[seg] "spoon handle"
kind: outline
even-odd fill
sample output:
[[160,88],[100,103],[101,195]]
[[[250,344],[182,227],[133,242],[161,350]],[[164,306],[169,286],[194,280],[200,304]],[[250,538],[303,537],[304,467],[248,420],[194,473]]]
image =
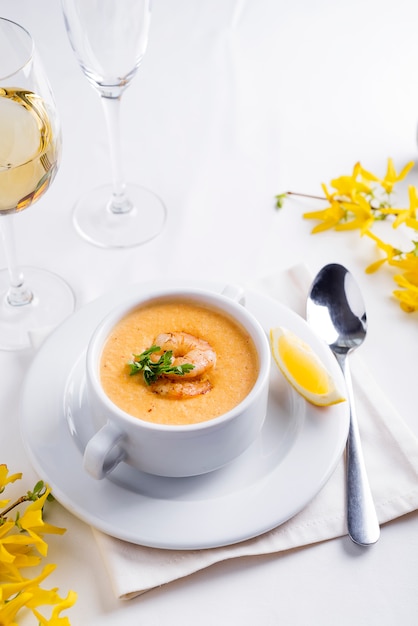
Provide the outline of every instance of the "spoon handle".
[[356,414],[350,368],[345,354],[335,354],[345,378],[350,412],[350,422],[346,450],[347,478],[347,523],[349,536],[355,543],[364,546],[376,543],[380,535],[380,529],[372,496],[365,466]]

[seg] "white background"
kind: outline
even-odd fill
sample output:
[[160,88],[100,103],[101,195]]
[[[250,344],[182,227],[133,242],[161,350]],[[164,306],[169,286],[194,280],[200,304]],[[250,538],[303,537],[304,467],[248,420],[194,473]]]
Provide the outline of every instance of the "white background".
[[[382,176],[391,155],[398,170],[417,156],[416,131],[418,116],[418,5],[412,0],[340,0],[292,0],[154,0],[149,46],[143,65],[122,100],[122,136],[126,176],[158,192],[168,207],[168,219],[164,233],[146,246],[126,251],[97,249],[80,239],[71,224],[72,205],[82,192],[110,179],[107,139],[99,98],[82,75],[68,43],[58,0],[0,0],[0,15],[18,21],[32,33],[47,70],[61,116],[64,141],[63,161],[54,185],[40,203],[15,219],[20,262],[49,268],[66,278],[76,293],[78,307],[120,285],[157,277],[219,279],[249,283],[302,261],[315,271],[328,262],[341,262],[353,271],[365,294],[370,331],[361,354],[390,399],[417,435],[416,378],[417,315],[405,315],[390,296],[395,284],[388,269],[371,276],[364,273],[365,266],[376,258],[374,246],[356,233],[311,235],[312,223],[302,220],[302,213],[319,205],[308,201],[289,201],[279,213],[274,207],[274,194],[289,190],[320,194],[320,183],[350,172],[355,162]],[[63,538],[51,539],[50,560],[59,564],[52,580],[63,592],[73,587],[80,594],[77,604],[68,614],[75,625],[261,625],[415,625],[417,616],[418,532],[416,513],[384,526],[379,544],[368,550],[359,549],[346,538],[282,554],[223,563],[124,604],[114,598],[90,529],[56,504],[52,519],[69,530]],[[34,475],[22,450],[17,426],[19,391],[32,354],[0,353],[1,460],[13,471],[23,471],[29,489]],[[416,167],[408,179],[418,185]]]

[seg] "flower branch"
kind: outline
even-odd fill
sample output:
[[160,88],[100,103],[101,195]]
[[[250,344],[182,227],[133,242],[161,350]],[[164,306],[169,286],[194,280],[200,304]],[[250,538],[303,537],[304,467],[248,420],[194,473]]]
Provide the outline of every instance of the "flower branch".
[[[2,511],[0,513],[0,525],[5,519],[7,514],[11,512],[15,508],[21,504],[28,501],[35,501],[40,498],[46,493],[47,487],[43,481],[39,481],[35,486],[33,490],[28,492],[24,495],[20,496],[16,501],[9,505]],[[48,499],[52,500],[53,498],[51,494],[49,494]],[[0,489],[0,493],[4,490]]]
[[[77,594],[71,590],[66,597],[61,597],[56,588],[48,590],[41,586],[43,582],[55,568],[54,564],[46,564],[39,573],[37,566],[48,553],[48,545],[44,538],[46,534],[63,534],[66,530],[46,523],[43,518],[44,507],[47,500],[52,499],[49,486],[40,481],[32,489],[12,502],[8,499],[0,500],[0,569],[0,624],[9,625],[17,624],[17,618],[30,611],[36,620],[36,624],[44,626],[71,626],[68,617],[61,616],[62,612],[70,607],[76,602]],[[21,473],[10,475],[7,465],[0,463],[0,494],[4,493],[6,486],[22,477]],[[10,517],[11,511],[24,504],[28,505],[22,510],[17,510],[14,517]],[[38,574],[28,577],[27,572],[36,567]],[[47,606],[52,607],[48,618],[44,613]]]
[[[398,174],[391,159],[389,157],[385,176],[382,178],[364,169],[360,163],[356,163],[351,174],[331,180],[330,189],[322,183],[323,197],[304,193],[288,192],[276,196],[276,208],[281,209],[287,197],[298,196],[327,202],[328,206],[323,209],[303,213],[304,219],[312,219],[318,222],[312,230],[312,234],[331,229],[337,231],[356,230],[373,241],[384,256],[366,268],[366,273],[372,273],[385,264],[399,269],[401,273],[394,276],[394,280],[400,288],[392,292],[403,310],[410,313],[418,310],[418,192],[415,186],[409,185],[409,207],[398,208],[393,206],[393,191],[396,184],[405,179],[415,163],[409,162]],[[374,223],[391,218],[393,228],[404,227],[409,232],[410,246],[406,251],[394,247],[377,236],[373,231]]]

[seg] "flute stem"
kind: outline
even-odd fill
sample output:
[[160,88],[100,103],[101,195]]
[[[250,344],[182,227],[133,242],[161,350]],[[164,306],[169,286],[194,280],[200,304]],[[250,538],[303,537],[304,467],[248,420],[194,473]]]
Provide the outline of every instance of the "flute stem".
[[120,113],[121,93],[117,96],[109,96],[101,95],[101,99],[105,116],[110,147],[110,153],[113,182],[113,191],[112,196],[108,204],[108,208],[112,213],[119,214],[127,213],[131,211],[133,207],[131,202],[126,195],[126,184],[122,173],[121,160],[120,135]]
[[31,303],[34,297],[32,292],[25,283],[23,274],[18,265],[16,251],[14,229],[14,215],[11,214],[0,217],[0,230],[3,241],[4,248],[10,284],[6,296],[6,300],[9,305],[16,307],[27,305]]

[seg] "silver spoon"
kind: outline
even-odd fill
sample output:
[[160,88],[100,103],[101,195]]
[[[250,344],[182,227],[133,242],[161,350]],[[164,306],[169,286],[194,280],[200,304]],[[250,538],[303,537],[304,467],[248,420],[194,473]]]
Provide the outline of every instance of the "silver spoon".
[[307,320],[316,333],[326,341],[337,359],[345,378],[350,412],[350,422],[346,450],[347,476],[347,523],[349,536],[355,543],[365,546],[375,543],[379,539],[380,530],[365,467],[356,415],[350,371],[347,356],[362,344],[366,336],[367,322],[364,302],[359,288],[350,272],[343,266],[336,264],[329,264],[322,268],[312,283],[307,303]]

